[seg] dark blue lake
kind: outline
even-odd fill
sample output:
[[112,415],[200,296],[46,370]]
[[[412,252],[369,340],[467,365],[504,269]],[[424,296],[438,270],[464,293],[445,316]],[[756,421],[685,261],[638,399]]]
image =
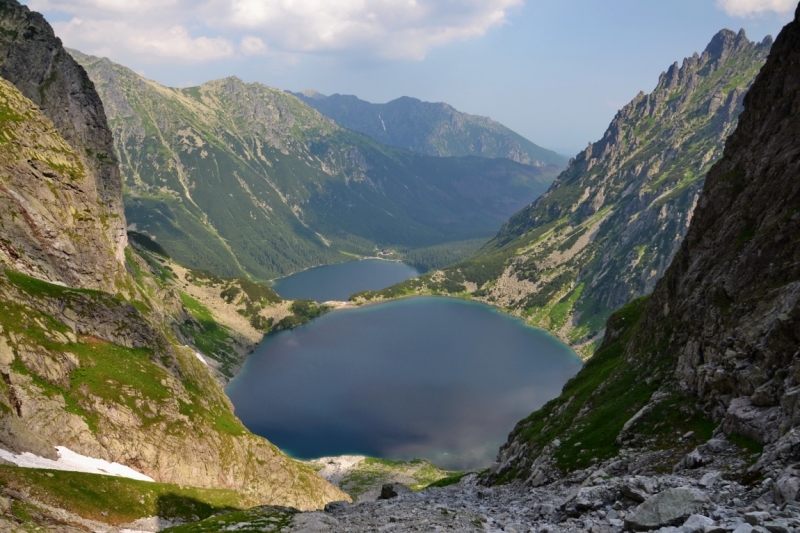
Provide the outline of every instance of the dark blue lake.
[[533,328],[486,305],[451,298],[417,297],[357,308],[333,311],[297,329],[269,335],[248,359],[240,373],[226,389],[243,423],[254,433],[264,436],[297,459],[346,454],[360,454],[394,459],[425,458],[447,468],[476,468],[490,465],[514,424],[560,393],[563,384],[583,365],[571,349],[544,331]]
[[419,275],[419,270],[399,262],[376,259],[367,259],[312,268],[278,280],[271,286],[279,295],[287,299],[309,299],[321,302],[333,300],[346,301],[351,294],[367,290],[379,290]]

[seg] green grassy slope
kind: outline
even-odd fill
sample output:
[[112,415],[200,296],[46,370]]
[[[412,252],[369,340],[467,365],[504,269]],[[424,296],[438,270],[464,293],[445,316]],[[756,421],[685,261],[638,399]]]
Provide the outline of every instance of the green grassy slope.
[[478,158],[437,158],[388,147],[362,135],[342,128],[290,94],[258,84],[246,84],[236,78],[225,78],[187,89],[164,88],[119,65],[71,51],[92,77],[104,103],[115,138],[126,189],[126,217],[135,230],[153,236],[178,263],[228,277],[247,275],[264,281],[318,264],[347,260],[351,255],[373,255],[376,246],[410,249],[491,236],[507,217],[546,190],[557,170],[553,167],[534,167],[505,160]]
[[[79,517],[112,525],[128,524],[144,517],[156,516],[171,520],[201,520],[220,512],[241,509],[245,504],[240,494],[233,490],[221,489],[205,489],[171,484],[147,482],[118,477],[65,471],[22,468],[0,465],[0,487],[24,494],[31,500],[67,511]],[[24,524],[32,522],[23,502],[17,501],[12,507],[11,514]],[[27,502],[32,507],[36,504]]]
[[4,358],[0,386],[0,425],[10,432],[0,436],[11,449],[48,455],[58,444],[85,455],[124,463],[160,481],[234,490],[246,504],[270,503],[314,509],[342,495],[305,466],[284,456],[274,445],[249,433],[234,415],[231,404],[205,364],[175,338],[173,329],[186,315],[165,269],[162,279],[151,279],[146,261],[129,252],[127,268],[138,272],[116,295],[55,285],[6,269],[0,276],[0,345]]

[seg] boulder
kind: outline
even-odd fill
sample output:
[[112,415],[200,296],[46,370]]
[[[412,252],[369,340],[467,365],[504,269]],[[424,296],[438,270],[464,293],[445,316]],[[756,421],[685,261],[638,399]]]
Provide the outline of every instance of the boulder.
[[703,456],[697,448],[684,457],[674,470],[687,469],[694,469],[699,468],[711,462],[710,459]]
[[726,434],[736,433],[742,435],[762,444],[772,443],[777,441],[779,437],[779,424],[775,422],[779,417],[781,407],[776,406],[767,408],[754,406],[749,398],[736,398],[731,401],[722,424],[722,428]]
[[632,500],[639,502],[645,502],[655,491],[654,483],[650,479],[642,477],[635,477],[627,480],[625,484],[622,485],[621,490],[622,494]]
[[331,502],[325,505],[324,511],[330,513],[334,513],[346,510],[350,504],[350,503],[344,500],[337,501]]
[[410,488],[400,483],[387,483],[382,486],[381,493],[378,499],[383,500],[387,500],[399,496],[403,494],[408,494],[412,493]]
[[725,439],[719,438],[712,438],[704,444],[704,449],[710,452],[715,453],[719,453],[729,448],[729,443]]
[[787,520],[783,519],[771,521],[763,524],[763,528],[767,530],[770,533],[795,533],[797,530],[796,520],[791,522]]
[[698,485],[702,487],[709,488],[713,487],[716,483],[721,477],[721,473],[717,471],[713,471],[707,473],[702,476],[698,483]]
[[770,513],[761,511],[756,511],[754,512],[746,513],[744,516],[745,521],[749,524],[753,526],[761,525],[765,522],[771,519]]
[[715,526],[714,520],[705,516],[697,514],[692,514],[682,526],[683,533],[699,533],[704,532],[707,527]]
[[800,501],[800,471],[788,467],[780,476],[773,487],[774,500],[777,504],[790,503]]
[[625,518],[625,525],[627,529],[641,531],[656,529],[667,526],[675,526],[683,523],[688,517],[701,511],[710,501],[706,495],[698,489],[681,487],[669,489],[649,498]]

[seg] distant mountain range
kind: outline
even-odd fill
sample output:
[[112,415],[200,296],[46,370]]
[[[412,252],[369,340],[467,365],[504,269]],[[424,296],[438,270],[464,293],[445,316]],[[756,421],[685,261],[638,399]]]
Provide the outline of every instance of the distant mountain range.
[[126,216],[130,228],[154,237],[178,263],[231,277],[247,275],[263,281],[320,264],[346,260],[354,255],[371,255],[379,247],[417,248],[493,235],[507,217],[543,193],[559,170],[556,166],[535,167],[504,159],[435,157],[389,147],[340,126],[288,93],[259,84],[247,84],[233,77],[185,89],[168,88],[151,81],[118,64],[72,50],[71,54],[84,66],[102,98],[112,131],[125,185]]
[[490,118],[463,113],[444,103],[424,102],[412,97],[402,97],[383,104],[375,104],[360,99],[355,96],[336,94],[327,97],[311,89],[293,94],[343,127],[363,133],[384,144],[434,156],[465,156],[472,155],[489,158],[507,158],[520,163],[536,166],[552,165],[564,168],[567,163],[567,158],[537,145]]
[[581,152],[542,197],[510,218],[496,237],[468,260],[448,268],[431,283],[422,278],[419,290],[466,291],[476,298],[501,307],[555,333],[588,357],[603,336],[605,321],[611,312],[638,296],[651,291],[677,251],[689,225],[706,173],[722,154],[726,138],[735,129],[744,95],[767,58],[772,40],[754,44],[743,34],[724,29],[713,38],[703,53],[685,59],[681,67],[677,62],[662,74],[652,94],[640,93],[617,114],[602,139]]

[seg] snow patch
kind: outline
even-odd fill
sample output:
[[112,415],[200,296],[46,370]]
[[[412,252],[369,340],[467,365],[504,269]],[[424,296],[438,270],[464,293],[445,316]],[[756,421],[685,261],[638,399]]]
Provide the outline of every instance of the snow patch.
[[198,359],[207,366],[209,366],[208,362],[204,358],[201,353],[195,350],[191,347],[187,345],[183,345],[183,347],[192,350],[192,351],[197,358]]
[[115,462],[111,463],[107,461],[78,454],[63,446],[56,446],[59,457],[59,460],[52,460],[27,452],[17,455],[0,448],[0,458],[21,467],[28,468],[35,468],[81,472],[122,477],[138,480],[153,482],[153,479],[135,470]]

